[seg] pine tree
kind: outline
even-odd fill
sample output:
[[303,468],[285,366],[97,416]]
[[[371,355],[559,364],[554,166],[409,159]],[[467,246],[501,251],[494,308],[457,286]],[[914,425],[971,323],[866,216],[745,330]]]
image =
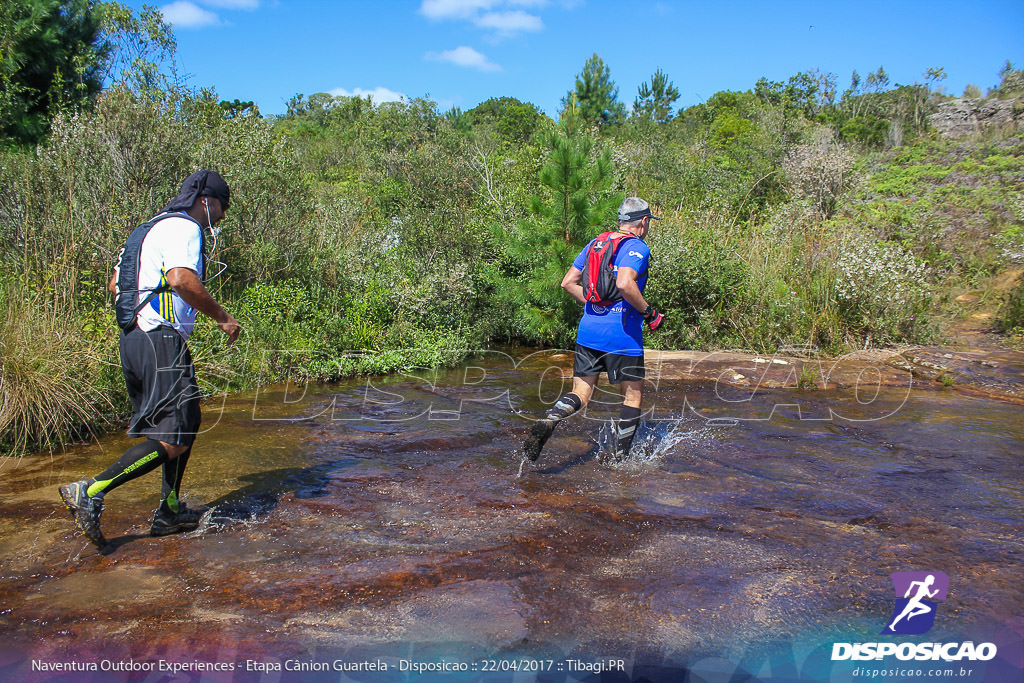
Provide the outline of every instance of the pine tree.
[[1000,98],[1006,98],[1018,96],[1024,92],[1024,70],[1015,69],[1013,65],[1008,59],[999,73],[1000,79],[1000,83],[995,90]]
[[582,71],[576,78],[575,88],[562,100],[563,110],[568,108],[573,97],[584,125],[601,127],[622,122],[626,114],[625,105],[618,101],[618,88],[610,76],[610,69],[595,52],[586,62]]
[[87,0],[5,0],[0,11],[0,137],[11,138],[21,143],[34,143],[48,130],[50,118],[60,107],[74,107],[91,100],[101,89],[102,81],[101,69],[107,54],[101,39],[101,18],[94,2]]
[[634,100],[633,113],[635,117],[662,123],[666,123],[672,119],[672,107],[674,103],[680,96],[680,92],[668,78],[666,74],[659,68],[652,76],[650,85],[645,81],[638,89],[638,97]]
[[888,74],[885,71],[881,65],[877,71],[869,74],[866,79],[866,89],[871,92],[881,92],[887,89],[890,81]]
[[597,228],[607,224],[615,208],[614,198],[610,193],[613,181],[613,169],[610,151],[605,149],[592,160],[595,144],[587,129],[582,107],[571,101],[563,114],[558,126],[549,136],[549,157],[539,176],[540,183],[550,190],[551,199],[547,201],[534,195],[532,210],[537,217],[549,225],[557,226],[558,234],[568,246],[580,248],[590,239]]
[[538,174],[543,193],[533,197],[531,204],[532,217],[522,225],[520,239],[506,243],[506,248],[518,262],[530,264],[518,310],[523,319],[520,333],[539,342],[568,341],[580,313],[578,305],[560,289],[559,283],[575,257],[592,237],[615,226],[616,209],[622,198],[613,191],[614,178],[610,150],[600,152],[572,95],[556,129],[548,137],[548,161]]

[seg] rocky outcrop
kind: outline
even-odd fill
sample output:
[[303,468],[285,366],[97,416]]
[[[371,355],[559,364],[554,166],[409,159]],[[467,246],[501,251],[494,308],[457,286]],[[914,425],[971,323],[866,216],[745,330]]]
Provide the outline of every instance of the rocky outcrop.
[[941,104],[937,112],[929,116],[930,124],[946,137],[959,137],[979,132],[986,127],[1018,125],[1024,112],[1024,104],[1017,99],[1008,99],[1002,100],[994,98],[975,99],[963,98]]

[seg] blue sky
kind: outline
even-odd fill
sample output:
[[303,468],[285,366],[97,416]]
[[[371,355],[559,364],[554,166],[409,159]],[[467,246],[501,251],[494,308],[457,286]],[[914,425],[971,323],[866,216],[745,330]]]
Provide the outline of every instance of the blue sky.
[[621,100],[631,107],[638,87],[660,67],[681,91],[680,106],[700,103],[718,90],[748,90],[762,76],[782,82],[795,73],[815,68],[836,74],[840,91],[848,86],[853,69],[863,76],[883,65],[894,84],[921,82],[928,67],[944,67],[946,92],[959,95],[968,83],[985,89],[998,83],[998,72],[1007,59],[1024,69],[1024,3],[1020,0],[962,2],[890,2],[769,1],[704,2],[577,0],[345,0],[317,2],[309,0],[181,0],[157,5],[174,26],[181,66],[194,87],[214,87],[221,99],[255,100],[264,115],[283,114],[288,100],[297,93],[377,94],[376,99],[429,96],[444,110],[455,105],[467,110],[489,97],[510,96],[533,103],[554,117],[589,55],[597,52],[609,66]]

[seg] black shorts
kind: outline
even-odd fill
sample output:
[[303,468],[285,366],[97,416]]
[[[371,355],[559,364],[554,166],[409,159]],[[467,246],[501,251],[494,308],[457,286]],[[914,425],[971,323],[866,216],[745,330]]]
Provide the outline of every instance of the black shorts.
[[129,396],[135,409],[128,429],[130,437],[143,436],[166,443],[191,446],[201,423],[200,396],[191,355],[185,340],[173,329],[163,326],[146,333],[136,326],[126,334],[122,332],[120,339],[120,358]]
[[644,355],[630,356],[601,351],[577,344],[575,349],[574,370],[574,377],[583,377],[597,375],[603,372],[607,373],[609,383],[614,385],[624,381],[642,381],[645,377]]

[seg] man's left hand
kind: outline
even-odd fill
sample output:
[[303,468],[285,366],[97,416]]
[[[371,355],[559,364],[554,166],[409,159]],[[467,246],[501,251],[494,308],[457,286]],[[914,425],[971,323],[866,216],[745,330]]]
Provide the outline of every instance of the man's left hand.
[[651,306],[649,304],[643,315],[644,319],[648,324],[650,329],[654,331],[658,329],[664,320],[664,316]]

